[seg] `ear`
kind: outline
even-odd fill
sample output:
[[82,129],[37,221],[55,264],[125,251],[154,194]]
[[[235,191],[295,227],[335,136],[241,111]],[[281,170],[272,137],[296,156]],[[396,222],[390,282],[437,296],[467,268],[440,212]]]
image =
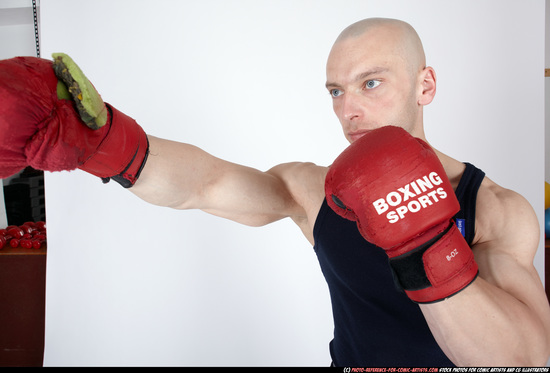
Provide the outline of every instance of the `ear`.
[[421,91],[418,100],[418,105],[427,105],[432,102],[436,92],[436,77],[435,70],[431,67],[428,66],[423,69],[419,75],[419,82]]

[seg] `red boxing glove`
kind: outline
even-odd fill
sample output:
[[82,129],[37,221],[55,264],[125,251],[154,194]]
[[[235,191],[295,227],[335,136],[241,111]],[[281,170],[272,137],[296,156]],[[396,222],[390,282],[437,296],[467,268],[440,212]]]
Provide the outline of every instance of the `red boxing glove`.
[[[52,61],[31,57],[20,57],[0,61],[0,178],[8,177],[29,166],[39,170],[56,171],[80,169],[102,178],[107,182],[111,177],[125,187],[133,186],[147,158],[148,150],[147,136],[143,130],[134,120],[120,112],[108,104],[104,104],[91,84],[82,74],[74,76],[74,81],[61,83],[55,73]],[[96,111],[90,119],[83,108],[79,113],[77,106],[94,94],[96,99]],[[63,55],[65,61],[80,71],[68,56]],[[65,68],[65,77],[72,81],[71,73]],[[81,91],[73,91],[80,85]],[[73,94],[73,99],[68,95],[69,91]]]
[[368,133],[350,145],[332,164],[326,177],[325,190],[328,204],[337,213],[347,219],[356,221],[359,231],[366,240],[384,249],[389,257],[391,266],[398,281],[410,299],[418,303],[428,303],[442,300],[455,294],[471,283],[478,275],[478,268],[470,248],[451,219],[460,209],[454,191],[436,154],[424,141],[413,137],[399,127],[387,126]]

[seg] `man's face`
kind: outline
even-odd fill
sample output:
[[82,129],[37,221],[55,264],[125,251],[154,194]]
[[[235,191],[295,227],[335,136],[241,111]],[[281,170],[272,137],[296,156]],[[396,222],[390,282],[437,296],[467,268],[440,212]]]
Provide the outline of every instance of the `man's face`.
[[329,56],[327,64],[327,88],[332,97],[334,110],[341,123],[346,138],[351,142],[355,141],[367,131],[388,125],[401,126],[411,133],[421,120],[421,112],[416,95],[417,89],[417,71],[413,72],[403,55],[396,42],[391,35],[378,34],[373,31],[358,37],[353,37],[339,41],[334,46]]

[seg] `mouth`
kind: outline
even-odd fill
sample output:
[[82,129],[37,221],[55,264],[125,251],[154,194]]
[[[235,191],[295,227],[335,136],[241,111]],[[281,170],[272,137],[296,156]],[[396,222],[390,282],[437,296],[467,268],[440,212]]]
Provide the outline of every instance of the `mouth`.
[[349,132],[348,134],[348,138],[352,143],[354,142],[366,134],[372,131],[373,130],[357,130],[359,131]]

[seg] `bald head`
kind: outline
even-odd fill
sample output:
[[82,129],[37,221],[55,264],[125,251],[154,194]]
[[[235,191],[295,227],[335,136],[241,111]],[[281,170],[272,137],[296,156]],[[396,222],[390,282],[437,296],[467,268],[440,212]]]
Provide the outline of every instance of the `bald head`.
[[369,18],[357,22],[345,28],[335,41],[335,46],[343,42],[353,39],[360,43],[364,40],[378,39],[386,47],[391,49],[393,54],[401,57],[407,62],[412,73],[423,69],[426,65],[425,55],[421,40],[413,27],[406,22],[394,19],[382,18]]
[[373,129],[386,125],[400,126],[416,137],[424,138],[423,127],[423,107],[431,102],[435,94],[436,88],[435,71],[426,65],[425,56],[422,44],[415,30],[405,22],[393,19],[369,18],[355,23],[346,28],[338,37],[331,50],[327,62],[327,81],[326,86],[333,99],[333,107],[342,125],[347,137],[351,141],[363,130]]

